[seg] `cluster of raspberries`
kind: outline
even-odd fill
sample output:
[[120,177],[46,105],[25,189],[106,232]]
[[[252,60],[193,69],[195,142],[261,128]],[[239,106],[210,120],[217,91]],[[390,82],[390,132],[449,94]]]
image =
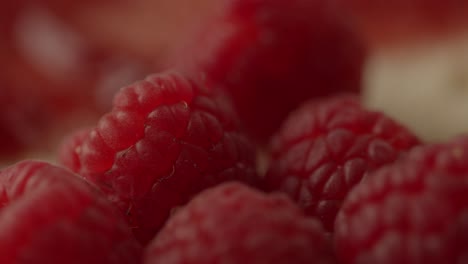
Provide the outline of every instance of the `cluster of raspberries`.
[[360,101],[361,74],[365,51],[358,39],[330,10],[333,6],[323,1],[299,0],[231,0],[219,16],[196,32],[174,61],[175,69],[149,76],[143,80],[123,88],[115,95],[112,110],[101,117],[95,126],[84,128],[66,138],[57,153],[59,165],[33,160],[25,160],[0,170],[0,263],[10,264],[222,264],[309,264],[468,263],[468,136],[462,136],[445,143],[424,143],[403,126],[382,113],[366,109]]

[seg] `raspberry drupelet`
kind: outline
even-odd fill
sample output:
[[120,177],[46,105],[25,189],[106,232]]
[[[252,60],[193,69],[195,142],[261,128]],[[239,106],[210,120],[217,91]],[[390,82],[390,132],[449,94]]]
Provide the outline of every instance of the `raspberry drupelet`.
[[373,173],[360,185],[353,190],[345,201],[336,221],[334,238],[337,252],[343,263],[365,264],[370,263],[400,263],[404,264],[423,263],[433,264],[438,263],[456,264],[468,262],[468,137],[464,136],[446,143],[442,143],[415,148],[404,159]]
[[188,205],[177,212],[146,249],[145,264],[201,264],[226,263],[285,264],[289,263],[300,264],[331,264],[335,263],[330,242],[326,236],[325,232],[317,220],[305,217],[302,211],[286,196],[282,194],[267,195],[238,183],[227,183],[205,191],[193,199]]
[[348,192],[367,174],[376,169],[393,162],[403,153],[419,144],[419,140],[408,130],[380,112],[375,112],[364,109],[360,103],[359,98],[351,95],[340,95],[323,99],[312,100],[307,102],[289,116],[282,128],[274,137],[272,143],[272,160],[264,182],[265,188],[269,191],[280,191],[285,192],[301,206],[308,215],[318,216],[328,231],[332,231],[336,214]]
[[115,96],[113,110],[102,117],[95,128],[91,129],[88,134],[84,136],[78,132],[78,141],[68,140],[76,145],[63,152],[62,160],[69,164],[72,159],[74,170],[90,181],[98,185],[112,202],[119,207],[126,216],[138,239],[144,244],[151,239],[164,223],[173,209],[185,204],[194,195],[204,189],[226,181],[237,180],[252,184],[257,182],[255,168],[255,148],[239,130],[239,123],[228,102],[223,96],[212,92],[202,84],[193,82],[174,72],[167,72],[150,76],[144,80],[124,88]]
[[35,264],[80,264],[84,263],[95,264],[141,264],[142,248],[136,240],[121,214],[96,188],[68,170],[44,162],[27,160],[3,169],[0,173],[0,263]]

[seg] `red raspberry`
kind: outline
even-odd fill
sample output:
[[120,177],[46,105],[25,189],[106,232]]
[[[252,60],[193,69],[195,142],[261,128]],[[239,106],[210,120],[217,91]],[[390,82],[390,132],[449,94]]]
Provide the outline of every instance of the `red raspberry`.
[[220,16],[212,20],[190,39],[188,47],[182,47],[189,52],[179,51],[178,64],[192,75],[201,75],[226,91],[232,96],[236,109],[248,131],[260,141],[265,142],[272,133],[277,130],[281,122],[291,110],[307,98],[332,94],[340,91],[359,92],[361,84],[361,70],[364,59],[364,48],[347,25],[348,21],[326,1],[310,0],[231,0]]
[[346,200],[337,218],[335,232],[336,248],[344,263],[400,263],[404,264],[415,263],[467,263],[468,257],[468,137],[463,137],[446,144],[439,144],[416,148],[403,160],[375,172],[360,185],[352,191]]
[[33,161],[23,161],[5,169],[0,172],[0,263],[62,264],[103,263],[114,264],[141,263],[141,248],[118,211],[94,188],[78,177],[66,170],[43,162]]
[[285,196],[281,195],[274,195],[268,196],[237,183],[228,183],[206,191],[195,198],[184,208],[177,212],[146,249],[145,264],[159,263],[172,264],[241,263],[254,263],[258,264],[269,263],[283,264],[288,263],[302,264],[317,263],[334,263],[331,247],[320,224],[315,220],[304,216],[300,209]]
[[[75,170],[87,179],[97,184],[107,195],[126,215],[138,239],[144,243],[151,239],[164,223],[173,208],[183,205],[196,193],[206,188],[228,180],[240,180],[252,183],[255,178],[255,150],[243,135],[238,132],[236,118],[222,97],[215,95],[199,85],[188,81],[174,72],[151,76],[144,80],[121,90],[115,97],[113,110],[101,118],[97,125],[81,142],[70,155],[77,155],[79,167]],[[75,158],[64,157],[65,161]]]
[[336,214],[348,192],[369,172],[394,161],[403,152],[418,144],[419,140],[406,129],[381,113],[368,111],[364,109],[355,97],[345,95],[322,100],[316,100],[307,102],[290,116],[272,142],[272,161],[265,180],[267,191],[282,191],[287,193],[305,210],[306,214],[319,217],[328,231],[332,231]]

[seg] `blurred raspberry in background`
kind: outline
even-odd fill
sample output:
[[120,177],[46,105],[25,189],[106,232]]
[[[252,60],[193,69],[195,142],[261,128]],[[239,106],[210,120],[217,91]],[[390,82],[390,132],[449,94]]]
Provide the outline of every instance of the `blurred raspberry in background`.
[[204,13],[209,11],[209,0],[187,0],[173,1],[169,0],[105,1],[67,1],[51,0],[39,1],[17,0],[2,1],[0,12],[0,104],[0,159],[14,160],[25,153],[38,150],[48,153],[64,133],[92,122],[110,107],[113,94],[121,87],[154,72],[161,70],[161,62],[164,56],[183,31],[196,16],[204,17]]

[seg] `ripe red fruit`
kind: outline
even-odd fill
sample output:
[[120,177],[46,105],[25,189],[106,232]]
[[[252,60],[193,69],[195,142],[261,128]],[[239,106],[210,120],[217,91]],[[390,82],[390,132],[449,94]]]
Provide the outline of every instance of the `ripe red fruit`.
[[5,169],[0,172],[0,263],[60,264],[65,263],[113,264],[140,263],[141,259],[141,249],[119,212],[109,203],[101,193],[77,176],[66,170],[43,162],[33,161],[23,161]]
[[65,157],[61,160],[77,160],[72,167],[80,174],[100,187],[111,201],[119,207],[126,216],[138,239],[144,243],[151,239],[164,223],[172,209],[185,204],[193,195],[206,188],[228,180],[239,180],[251,183],[255,182],[255,149],[239,131],[236,117],[222,97],[207,91],[204,86],[189,81],[174,72],[150,76],[145,80],[122,89],[115,97],[113,110],[101,118],[97,125],[84,138],[78,139],[83,143],[74,145],[74,151],[63,152],[76,157]]
[[357,185],[366,174],[394,161],[403,153],[419,143],[418,139],[406,129],[381,113],[365,110],[361,105],[356,97],[344,95],[325,99],[309,101],[290,115],[279,132],[272,141],[272,161],[265,179],[265,188],[269,191],[280,191],[285,192],[303,208],[307,215],[317,216],[328,230],[332,231],[336,214],[349,191]]
[[417,263],[467,263],[468,246],[468,137],[462,137],[445,144],[439,144],[416,148],[403,160],[375,172],[351,192],[344,204],[337,218],[335,232],[336,249],[343,263],[400,263],[404,264]]
[[256,191],[238,183],[227,183],[204,192],[195,198],[185,207],[176,212],[157,236],[146,249],[145,264],[161,263],[170,264],[245,263],[265,264],[270,263],[284,264],[289,263],[301,264],[320,263],[334,263],[331,247],[320,225],[316,220],[305,217],[299,208],[284,196],[278,194],[269,196]]
[[240,116],[249,133],[262,142],[266,142],[290,111],[307,98],[328,95],[340,91],[359,92],[361,84],[361,70],[364,59],[364,47],[347,25],[348,21],[326,1],[308,0],[231,0],[226,4],[225,8],[216,19],[211,20],[198,32],[188,40],[189,44],[178,50],[177,65],[194,76],[205,78],[229,93]]

